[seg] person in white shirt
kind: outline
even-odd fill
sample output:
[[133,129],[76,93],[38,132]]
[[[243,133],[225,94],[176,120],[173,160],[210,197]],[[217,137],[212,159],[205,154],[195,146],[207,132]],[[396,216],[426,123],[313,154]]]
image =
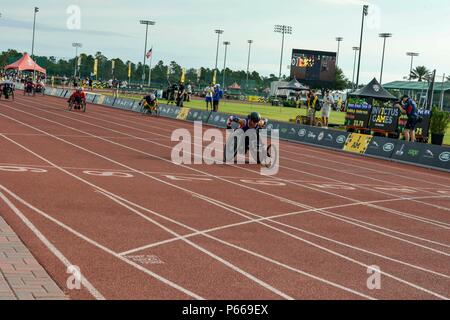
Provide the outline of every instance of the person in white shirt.
[[322,113],[322,122],[324,127],[327,128],[328,128],[329,123],[329,119],[332,107],[333,103],[334,105],[334,100],[332,95],[331,95],[330,91],[327,90],[325,93],[323,104]]
[[214,90],[213,86],[209,86],[204,89],[206,105],[206,110],[209,111],[209,106],[211,106],[211,111],[213,108],[213,96]]

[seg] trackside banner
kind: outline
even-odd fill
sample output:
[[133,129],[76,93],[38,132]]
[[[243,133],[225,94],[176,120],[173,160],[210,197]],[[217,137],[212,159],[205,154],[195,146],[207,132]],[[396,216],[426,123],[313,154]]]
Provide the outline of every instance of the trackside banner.
[[[420,143],[411,143],[387,138],[322,128],[306,126],[293,123],[270,121],[268,125],[268,132],[275,129],[279,130],[280,139],[343,151],[368,156],[374,156],[388,160],[403,162],[415,165],[428,167],[450,172],[450,147],[438,146]],[[230,114],[212,112],[188,108],[181,108],[171,105],[159,104],[160,116],[192,122],[199,121],[209,125],[225,129]],[[106,106],[137,112],[143,111],[139,101],[87,93],[88,101]],[[68,90],[58,89],[49,89],[47,94],[62,97],[67,96]],[[376,119],[366,119],[379,126],[383,122],[383,126],[390,126],[389,121],[382,120],[384,113]],[[423,114],[425,118],[429,114]],[[428,130],[427,126],[424,131]]]

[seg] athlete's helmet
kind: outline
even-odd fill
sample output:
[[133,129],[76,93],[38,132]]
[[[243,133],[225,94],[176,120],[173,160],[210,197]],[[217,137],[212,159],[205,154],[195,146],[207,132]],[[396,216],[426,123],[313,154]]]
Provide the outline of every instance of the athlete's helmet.
[[261,121],[261,116],[258,112],[254,112],[249,115],[249,118],[252,122],[257,123]]

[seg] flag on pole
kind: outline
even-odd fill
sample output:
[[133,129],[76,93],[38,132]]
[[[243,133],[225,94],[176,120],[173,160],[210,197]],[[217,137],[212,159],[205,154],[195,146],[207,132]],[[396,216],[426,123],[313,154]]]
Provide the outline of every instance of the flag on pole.
[[153,49],[152,47],[147,53],[146,55],[148,60],[149,59],[152,57]]
[[132,69],[132,64],[133,63],[129,62],[128,67],[128,78],[131,78],[131,74],[132,72],[131,67]]
[[112,60],[112,68],[114,71],[115,67],[115,60]]
[[81,54],[78,58],[78,64],[77,62],[78,66],[81,66],[82,63],[82,59]]

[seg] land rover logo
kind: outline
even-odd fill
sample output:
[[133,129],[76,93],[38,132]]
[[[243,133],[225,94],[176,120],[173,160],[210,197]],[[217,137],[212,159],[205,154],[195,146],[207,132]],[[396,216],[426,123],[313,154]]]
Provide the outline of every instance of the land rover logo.
[[346,139],[346,137],[342,135],[340,136],[338,136],[336,140],[336,141],[338,144],[342,144],[345,143]]
[[394,144],[390,143],[388,143],[383,146],[383,150],[386,152],[392,152],[395,148]]
[[446,162],[450,161],[450,152],[444,152],[440,154],[439,159],[444,162]]
[[300,129],[298,134],[300,137],[304,137],[306,134],[307,133],[305,129]]

